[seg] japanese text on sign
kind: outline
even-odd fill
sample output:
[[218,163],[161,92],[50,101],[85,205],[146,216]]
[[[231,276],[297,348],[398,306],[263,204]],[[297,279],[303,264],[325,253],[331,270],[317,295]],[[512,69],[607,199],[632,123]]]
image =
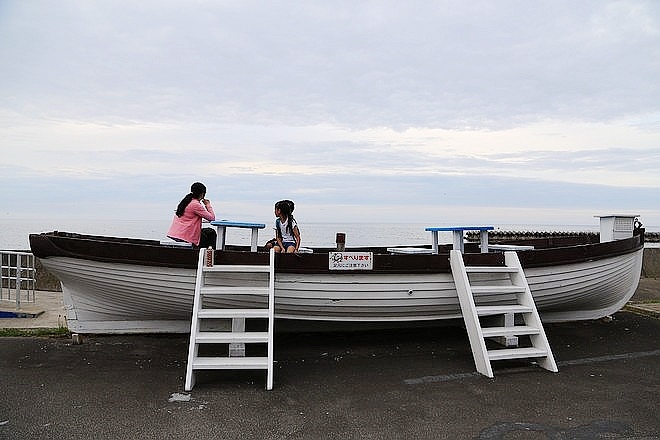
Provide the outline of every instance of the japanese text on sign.
[[373,252],[329,252],[329,270],[373,270]]

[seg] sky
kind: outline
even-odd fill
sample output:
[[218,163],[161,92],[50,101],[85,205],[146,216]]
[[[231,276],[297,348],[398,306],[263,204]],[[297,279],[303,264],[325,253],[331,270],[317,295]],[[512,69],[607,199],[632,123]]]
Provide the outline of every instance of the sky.
[[660,225],[660,3],[656,1],[332,1],[82,1],[0,0],[0,219],[40,218],[167,219],[195,180],[204,182],[218,219],[271,222],[275,200],[294,199],[298,222],[428,222],[432,225],[522,223],[545,224],[589,224],[600,214],[632,214],[648,225]]

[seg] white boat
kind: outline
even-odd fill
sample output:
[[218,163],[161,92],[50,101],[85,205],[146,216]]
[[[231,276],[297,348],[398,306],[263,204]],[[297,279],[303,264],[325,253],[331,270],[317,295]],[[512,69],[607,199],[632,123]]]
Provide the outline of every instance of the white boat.
[[[198,250],[166,245],[157,241],[84,235],[64,232],[30,234],[32,253],[61,281],[69,330],[80,333],[185,333],[190,329]],[[329,258],[336,249],[311,249],[311,253],[277,254],[275,266],[275,316],[279,319],[317,321],[318,329],[328,322],[391,323],[458,319],[462,316],[448,257],[452,245],[424,245],[407,252],[407,248],[351,248],[344,251],[372,255],[371,267],[365,270],[329,270]],[[522,240],[492,246],[516,249],[537,308],[544,322],[551,322],[594,319],[612,314],[622,308],[634,293],[640,278],[644,240],[644,229],[634,229],[626,238],[600,242],[597,234]],[[265,251],[251,252],[247,247],[229,246],[224,250],[215,251],[216,264],[262,264],[269,258]],[[466,243],[464,261],[484,265],[503,265],[503,254],[498,251],[481,253],[478,244]],[[506,294],[480,297],[482,304],[497,305],[506,300]],[[250,280],[234,275],[226,283],[249,284]],[[504,275],[488,274],[484,280],[491,284]],[[259,299],[245,295],[242,300],[247,307]],[[218,298],[216,307],[222,307],[223,298]]]

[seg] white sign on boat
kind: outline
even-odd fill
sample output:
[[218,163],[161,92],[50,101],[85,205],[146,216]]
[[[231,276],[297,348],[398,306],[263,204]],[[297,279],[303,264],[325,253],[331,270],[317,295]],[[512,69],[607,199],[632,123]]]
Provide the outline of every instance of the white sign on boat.
[[373,270],[373,252],[329,252],[329,270]]

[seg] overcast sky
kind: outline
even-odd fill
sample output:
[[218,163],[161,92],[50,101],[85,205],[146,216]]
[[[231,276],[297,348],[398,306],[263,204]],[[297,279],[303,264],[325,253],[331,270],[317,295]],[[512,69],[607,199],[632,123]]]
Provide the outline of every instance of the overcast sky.
[[219,219],[271,222],[274,201],[293,198],[299,221],[417,221],[435,224],[496,223],[590,224],[596,214],[641,214],[646,225],[660,225],[660,3],[656,1],[326,1],[76,1],[0,0],[0,217],[168,218],[196,179],[205,183]]

